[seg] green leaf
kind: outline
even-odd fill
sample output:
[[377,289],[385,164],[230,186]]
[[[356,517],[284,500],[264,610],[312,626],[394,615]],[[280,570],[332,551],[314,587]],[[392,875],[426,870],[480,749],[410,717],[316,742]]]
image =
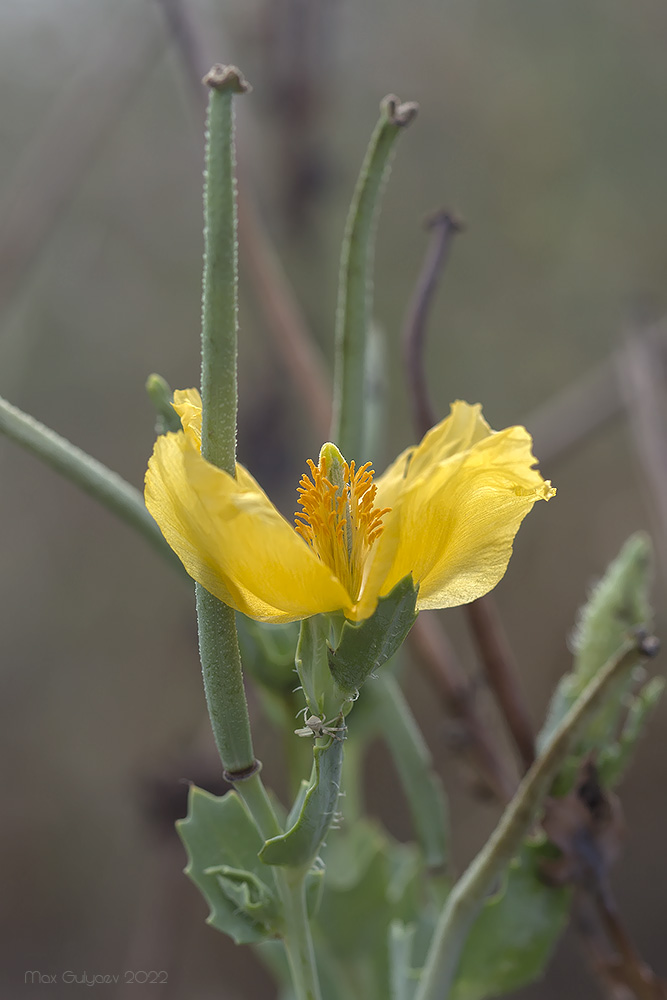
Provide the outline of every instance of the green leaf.
[[343,739],[331,737],[327,745],[314,747],[313,773],[304,795],[303,788],[296,799],[300,804],[298,815],[286,833],[267,841],[260,852],[261,859],[265,864],[298,867],[308,864],[315,858],[330,826],[335,812],[339,796],[343,756]]
[[339,688],[350,694],[358,690],[371,673],[380,668],[401,646],[417,617],[416,604],[418,590],[409,574],[396,585],[389,594],[379,600],[375,613],[369,618],[361,622],[344,621],[339,642],[334,650],[329,649],[328,655],[331,672]]
[[571,895],[569,890],[549,887],[540,879],[539,865],[549,848],[544,841],[526,843],[517,858],[511,862],[503,886],[499,892],[488,900],[473,925],[462,954],[460,967],[451,993],[451,1000],[480,1000],[501,995],[527,984],[540,976],[567,921]]
[[227,865],[217,865],[205,869],[204,875],[213,875],[217,877],[218,882],[226,897],[236,903],[237,908],[252,916],[254,920],[263,924],[270,923],[276,924],[277,913],[275,897],[268,891],[266,884],[252,872],[231,867]]
[[642,734],[649,716],[657,704],[666,686],[666,680],[661,677],[654,677],[646,683],[632,699],[619,739],[615,744],[602,750],[598,763],[598,767],[603,787],[613,787],[619,783],[629,764],[637,743]]
[[367,338],[372,316],[372,276],[376,226],[381,194],[388,171],[393,146],[400,131],[410,124],[418,111],[414,103],[401,103],[393,96],[388,96],[382,101],[380,118],[371,138],[355,189],[346,224],[341,254],[339,287],[336,320],[336,355],[334,379],[334,412],[331,437],[348,459],[360,460],[368,447],[368,405],[366,395],[366,361],[368,353]]
[[201,891],[210,907],[208,923],[232,937],[239,944],[259,941],[279,931],[277,894],[273,874],[257,857],[264,843],[245,807],[235,792],[231,791],[218,798],[192,785],[190,790],[188,817],[175,825],[187,851],[188,863],[185,872]]
[[413,845],[398,844],[371,822],[360,820],[345,831],[339,831],[330,838],[325,855],[326,867],[324,892],[314,931],[318,961],[323,952],[337,963],[349,997],[362,997],[366,1000],[386,1000],[390,995],[390,967],[389,930],[394,920],[406,925],[416,924],[423,906],[423,868],[419,853]]
[[[649,625],[651,620],[650,591],[652,579],[652,551],[650,539],[641,531],[630,537],[593,590],[587,603],[581,610],[572,638],[574,657],[573,671],[562,678],[551,701],[546,722],[538,738],[538,745],[541,749],[589,682],[636,628]],[[633,684],[633,677],[621,680],[591,724],[584,737],[582,751],[601,746],[609,741],[617,729],[625,695]]]

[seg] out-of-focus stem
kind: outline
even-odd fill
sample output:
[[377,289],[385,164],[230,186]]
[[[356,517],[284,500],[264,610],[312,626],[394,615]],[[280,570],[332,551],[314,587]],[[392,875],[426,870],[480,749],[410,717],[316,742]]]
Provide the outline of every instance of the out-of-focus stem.
[[[429,398],[425,370],[425,347],[428,315],[438,280],[448,259],[453,237],[463,229],[463,224],[447,211],[439,211],[433,215],[427,224],[433,235],[417,283],[403,332],[403,353],[415,429],[420,436],[426,434],[436,421],[435,411]],[[534,758],[534,735],[518,678],[518,670],[492,595],[487,595],[467,605],[464,609],[486,670],[487,677],[512,737],[520,754],[524,771],[530,767]]]
[[111,470],[52,430],[6,401],[0,397],[0,432],[35,456],[92,497],[137,531],[176,569],[182,571],[180,562],[165,541],[157,525],[147,510],[140,492]]
[[434,770],[431,755],[395,677],[386,668],[379,677],[368,684],[368,694],[380,709],[383,729],[382,734],[390,751],[409,805],[418,839],[421,845],[427,866],[432,869],[442,869],[447,862],[449,843],[448,807],[440,780]]
[[414,1000],[446,1000],[456,976],[461,954],[473,922],[495,881],[516,852],[530,829],[536,814],[578,734],[583,730],[615,684],[658,650],[657,640],[653,637],[629,640],[595,676],[554,732],[550,740],[525,777],[490,838],[451,891],[435,931]]
[[418,434],[424,435],[436,421],[435,411],[429,397],[425,374],[424,355],[427,321],[434,293],[448,258],[454,236],[463,231],[463,223],[450,212],[441,209],[428,219],[426,225],[432,236],[407,315],[403,332],[403,355],[410,392],[410,402],[413,413],[413,423]]
[[535,760],[535,735],[518,677],[518,671],[497,606],[491,595],[486,595],[465,606],[464,610],[486,669],[486,676],[521,759],[524,774]]

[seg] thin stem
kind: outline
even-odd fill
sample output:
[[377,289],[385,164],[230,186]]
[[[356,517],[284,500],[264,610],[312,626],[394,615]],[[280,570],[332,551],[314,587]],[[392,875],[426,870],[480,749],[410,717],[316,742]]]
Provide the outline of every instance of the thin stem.
[[345,823],[351,825],[361,819],[364,815],[363,765],[365,749],[364,739],[356,739],[349,737],[346,741],[343,769],[342,790],[339,806],[343,814]]
[[446,710],[462,728],[462,735],[457,744],[467,757],[485,791],[492,794],[504,805],[510,800],[516,788],[516,782],[509,771],[488,726],[480,715],[476,704],[475,693],[435,612],[422,611],[409,635],[408,640],[422,669],[428,676]]
[[623,406],[618,381],[615,358],[606,358],[597,366],[568,384],[563,390],[548,399],[525,418],[525,425],[533,437],[534,449],[543,464],[550,463],[589,442],[597,432],[622,412]]
[[403,332],[403,355],[410,392],[410,400],[413,412],[413,422],[418,434],[424,435],[436,421],[435,411],[429,398],[424,367],[424,351],[428,317],[434,293],[448,258],[454,236],[463,231],[463,223],[448,211],[442,210],[433,214],[426,224],[432,235],[408,312]]
[[0,397],[0,432],[48,465],[65,478],[80,488],[137,531],[176,569],[182,572],[182,565],[165,541],[157,525],[147,510],[141,493],[118,475],[49,428]]
[[119,16],[116,33],[98,32],[69,84],[59,84],[38,130],[32,137],[12,176],[5,178],[0,208],[0,317],[4,315],[25,283],[87,175],[107,145],[114,130],[129,109],[135,106],[163,51],[163,42],[153,20],[137,7],[131,15],[129,9]]
[[280,257],[273,246],[255,206],[246,181],[239,186],[239,219],[240,245],[245,271],[254,285],[257,304],[263,315],[266,328],[276,344],[286,371],[297,391],[298,399],[309,413],[317,436],[324,439],[329,430],[331,419],[331,384],[323,356],[312,336],[300,305],[286,275]]
[[[427,224],[433,235],[418,280],[406,321],[403,336],[403,352],[415,428],[419,435],[424,435],[436,421],[436,415],[428,394],[424,359],[428,316],[439,277],[448,259],[453,237],[463,229],[463,224],[449,212],[441,211],[432,216]],[[493,598],[487,595],[464,608],[486,670],[487,677],[509,730],[519,751],[525,773],[534,760],[534,737],[529,715],[522,694],[515,661]]]
[[242,799],[251,814],[260,833],[265,840],[279,835],[283,832],[277,819],[273,806],[261,779],[259,770],[256,770],[253,774],[246,778],[235,781],[234,788]]
[[[290,969],[296,1000],[321,1000],[312,939],[307,911],[305,891],[305,880],[308,872],[308,868],[292,870],[275,866],[273,870],[283,907],[283,917],[284,921],[283,942]],[[259,771],[255,771],[250,777],[235,782],[235,789],[241,797],[252,816],[259,831],[266,841],[282,832],[270,800],[260,777]]]
[[249,88],[236,67],[215,66],[203,80],[210,87],[207,128],[206,163],[204,194],[205,243],[202,303],[202,365],[201,372],[202,410],[202,455],[213,464],[235,476],[236,460],[238,280],[237,242],[237,216],[235,192],[235,170],[232,102],[234,94],[246,92]]
[[518,669],[506,635],[496,603],[490,595],[486,595],[465,606],[464,610],[472,633],[485,667],[486,676],[521,759],[524,774],[535,760],[535,737],[533,728],[518,678]]
[[[331,387],[324,357],[313,339],[303,312],[267,230],[255,206],[246,171],[242,170],[237,193],[240,250],[248,277],[254,286],[256,302],[263,315],[267,330],[274,340],[287,373],[312,420],[318,437],[324,439],[331,425]],[[205,41],[191,11],[181,0],[158,0],[198,107],[201,96],[200,78],[203,71]],[[242,165],[243,153],[236,148]]]
[[529,831],[538,810],[577,736],[583,730],[615,684],[657,651],[657,640],[651,637],[627,642],[607,663],[592,680],[553,734],[549,742],[524,779],[489,840],[451,891],[436,928],[414,1000],[446,1000],[455,978],[461,954],[473,922],[495,881],[516,852]]
[[285,923],[284,944],[292,977],[296,1000],[321,1000],[321,995],[316,968],[314,951],[307,912],[305,890],[305,871],[299,870],[295,871],[276,869],[284,907],[283,915]]
[[442,868],[446,864],[449,842],[449,830],[447,806],[442,785],[434,770],[431,755],[397,681],[385,668],[381,675],[368,685],[368,693],[380,708],[383,728],[382,732],[399,775],[404,792],[408,801],[417,835],[422,848],[427,866],[432,869]]
[[366,419],[364,399],[367,344],[367,338],[371,317],[372,268],[375,231],[381,191],[388,172],[391,152],[399,132],[413,120],[419,107],[413,103],[400,104],[397,98],[389,96],[382,101],[380,118],[371,138],[351,203],[342,246],[336,326],[336,358],[334,388],[334,412],[331,436],[347,459],[361,460],[365,456],[366,440]]
[[653,532],[663,573],[667,573],[667,449],[664,433],[667,410],[665,406],[665,384],[663,363],[656,343],[649,330],[629,336],[623,348],[617,353],[618,381],[633,436],[636,453],[646,489],[649,511],[653,525]]

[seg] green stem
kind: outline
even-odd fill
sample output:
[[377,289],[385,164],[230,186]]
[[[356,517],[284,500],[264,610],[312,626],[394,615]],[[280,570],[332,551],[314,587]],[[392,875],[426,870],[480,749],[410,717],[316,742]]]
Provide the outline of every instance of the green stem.
[[[296,1000],[321,1000],[312,939],[306,905],[305,884],[308,868],[290,870],[276,866],[273,870],[283,907],[284,930],[283,942],[291,974]],[[282,833],[266,790],[257,771],[248,778],[235,782],[235,788],[251,814],[260,833],[267,840]]]
[[236,461],[238,283],[238,251],[233,109],[233,95],[246,92],[249,86],[235,67],[214,66],[204,79],[209,88],[204,199],[204,262],[202,304],[202,368],[201,372],[202,412],[202,456],[234,477]]
[[260,833],[265,840],[280,835],[282,831],[266,789],[257,770],[249,777],[235,782],[235,790],[242,799],[251,814]]
[[296,650],[295,663],[309,714],[331,719],[336,717],[341,710],[342,698],[336,688],[329,666],[327,653],[326,622],[323,616],[314,616],[301,621],[299,637]]
[[[209,91],[204,199],[205,241],[202,306],[202,456],[231,475],[235,475],[237,399],[237,296],[238,283],[232,99],[234,94],[248,89],[236,68],[215,66],[205,78]],[[256,764],[244,688],[234,612],[197,583],[196,594],[200,655],[207,703],[216,742],[225,770],[231,774],[250,770]]]
[[284,908],[284,919],[285,923],[284,944],[292,976],[296,1000],[321,1000],[321,995],[316,968],[314,951],[307,912],[305,890],[305,870],[276,869],[276,873],[279,881]]
[[435,931],[414,1000],[446,1000],[456,976],[461,954],[473,922],[495,882],[529,833],[537,812],[578,735],[582,732],[615,684],[657,651],[657,641],[651,637],[626,643],[606,664],[593,679],[553,733],[540,756],[527,773],[491,837],[451,891]]
[[372,309],[372,269],[375,232],[381,192],[388,173],[391,152],[399,132],[413,120],[418,109],[415,103],[400,104],[397,98],[389,96],[382,101],[380,118],[371,138],[354,193],[348,216],[342,245],[336,325],[336,358],[334,388],[334,410],[331,437],[348,460],[362,460],[367,446],[367,421],[364,402],[368,335]]
[[[236,467],[238,271],[232,97],[249,89],[238,70],[232,67],[215,66],[203,81],[210,86],[204,199],[205,247],[202,306],[202,454],[205,459],[234,476]],[[208,707],[216,741],[224,767],[235,779],[235,786],[265,840],[282,833],[262,781],[254,754],[244,689],[234,612],[198,585],[196,589],[201,661]],[[297,1000],[320,1000],[314,954],[305,904],[305,870],[289,873],[277,868],[275,874],[284,909],[285,928],[284,941]],[[244,777],[237,773],[256,769]]]
[[346,741],[342,782],[342,797],[339,801],[346,823],[350,825],[362,819],[365,809],[363,783],[363,765],[366,746],[363,738],[348,737]]
[[142,535],[172,566],[182,572],[180,561],[166,543],[156,523],[146,509],[141,493],[118,475],[71,443],[27,414],[0,398],[0,431],[95,499]]
[[205,590],[199,583],[195,587],[199,642],[199,648],[206,701],[216,744],[225,770],[231,774],[247,771],[254,766],[255,759],[244,687],[234,611]]
[[385,669],[375,681],[368,683],[368,693],[378,705],[382,721],[382,735],[390,751],[409,805],[416,833],[422,848],[427,866],[433,869],[442,868],[446,863],[448,853],[449,831],[447,803],[441,783],[433,768],[431,754],[395,677]]

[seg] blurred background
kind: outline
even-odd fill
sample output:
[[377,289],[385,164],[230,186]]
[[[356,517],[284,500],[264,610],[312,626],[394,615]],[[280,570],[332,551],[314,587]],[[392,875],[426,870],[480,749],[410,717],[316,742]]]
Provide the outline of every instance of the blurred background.
[[[381,97],[390,91],[421,104],[420,118],[401,140],[381,219],[376,264],[376,318],[387,339],[389,400],[385,454],[373,456],[378,469],[414,439],[399,347],[401,327],[427,244],[423,216],[444,205],[463,217],[430,319],[426,372],[439,415],[455,397],[482,402],[492,427],[524,422],[534,434],[543,473],[558,486],[558,499],[536,508],[520,531],[509,570],[496,592],[536,728],[558,677],[569,667],[568,633],[589,588],[632,530],[648,527],[656,545],[658,630],[664,632],[663,602],[667,544],[664,378],[660,319],[665,309],[667,137],[667,11],[659,0],[362,0],[3,0],[0,9],[0,392],[140,487],[154,438],[154,415],[143,388],[147,374],[158,370],[176,388],[198,383],[201,252],[202,99],[196,80],[214,60],[240,64],[255,90],[237,103],[241,184],[259,225],[241,231],[240,457],[289,516],[305,457],[316,457],[322,440],[275,335],[275,305],[262,263],[263,229],[273,242],[325,365],[330,367],[339,246],[351,192]],[[272,986],[248,948],[238,949],[204,923],[206,906],[181,872],[184,857],[170,827],[184,800],[183,779],[218,781],[204,713],[191,589],[112,516],[13,445],[0,439],[1,736],[3,996],[41,995],[41,987],[24,985],[24,971],[116,973],[129,969],[168,969],[168,998],[272,998]],[[660,708],[620,794],[628,820],[625,853],[613,877],[619,904],[641,955],[665,975],[666,708]],[[493,827],[499,808],[479,794],[456,752],[456,732],[420,671],[411,669],[404,684],[453,801],[456,862],[462,866]],[[567,935],[544,982],[521,992],[523,998],[584,1000],[597,992],[573,935]],[[367,763],[370,806],[400,839],[412,835],[394,775],[379,747]],[[441,617],[472,682],[488,730],[504,739],[460,610]],[[251,694],[259,750],[271,785],[284,790],[274,736]],[[76,988],[59,983],[48,996],[69,997]],[[99,986],[103,996],[126,996],[118,987]]]

